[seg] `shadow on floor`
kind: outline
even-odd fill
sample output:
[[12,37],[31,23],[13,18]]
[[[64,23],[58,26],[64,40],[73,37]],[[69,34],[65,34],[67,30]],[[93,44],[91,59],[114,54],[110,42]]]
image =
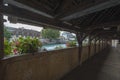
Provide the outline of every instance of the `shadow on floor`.
[[[63,77],[61,80],[118,80],[118,78],[116,79],[108,74],[106,74],[106,72],[105,73],[103,69],[104,67],[109,68],[110,68],[109,65],[105,65],[107,60],[107,62],[109,62],[108,58],[111,53],[111,49],[109,48],[104,49],[102,52],[101,52],[95,55],[95,56],[88,60],[84,63],[83,62],[82,66],[79,66],[75,69]],[[107,73],[108,72],[110,71],[107,71]],[[111,69],[107,69],[109,70]],[[101,77],[103,78],[100,78]]]

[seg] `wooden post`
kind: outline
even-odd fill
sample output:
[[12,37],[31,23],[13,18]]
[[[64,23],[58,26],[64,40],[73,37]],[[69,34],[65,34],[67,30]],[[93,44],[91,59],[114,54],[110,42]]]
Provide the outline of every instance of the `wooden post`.
[[102,51],[103,49],[103,38],[102,40]]
[[108,40],[106,40],[106,48],[108,45]]
[[120,37],[119,39],[119,45],[120,43]]
[[96,54],[96,39],[95,37],[94,48],[94,54]]
[[90,58],[91,50],[91,36],[89,36],[89,40],[88,47],[88,60]]
[[105,38],[105,49],[106,47],[107,42]]
[[98,47],[100,53],[100,38],[99,40],[99,49]]
[[110,44],[110,40],[107,40],[107,47],[108,45],[111,46]]
[[103,50],[105,47],[105,40],[103,38]]
[[104,38],[103,40],[103,50],[104,48]]
[[4,57],[4,32],[3,34],[4,30],[3,19],[3,13],[2,15],[3,9],[2,10],[3,0],[0,0],[0,59]]
[[102,51],[102,38],[100,41],[100,51]]
[[78,54],[79,66],[81,63],[81,59],[82,47],[82,42],[83,34],[81,33],[77,33],[77,38],[79,46],[79,53],[78,51],[79,56]]

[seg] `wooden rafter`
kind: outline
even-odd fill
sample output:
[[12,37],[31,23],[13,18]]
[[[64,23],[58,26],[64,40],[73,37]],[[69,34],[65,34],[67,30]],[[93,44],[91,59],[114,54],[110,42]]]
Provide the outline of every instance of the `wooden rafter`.
[[[63,17],[62,20],[71,20],[71,19],[74,19],[92,13],[106,9],[106,8],[109,8],[116,5],[119,5],[120,4],[120,1],[119,0],[116,0],[116,1],[105,0],[101,2],[101,1],[100,2],[99,1],[98,2],[91,0],[92,1],[82,7],[80,6],[75,9],[72,9],[72,11],[69,14],[67,14],[67,16],[64,16],[65,14],[62,16]],[[72,13],[73,10],[73,13]],[[83,9],[81,10],[81,9]],[[88,5],[89,5],[89,6]],[[79,9],[80,8],[80,9]],[[77,10],[76,10],[77,9]],[[64,16],[64,17],[63,16]]]
[[[27,1],[23,0],[3,0],[6,1],[4,2],[9,4],[9,6],[4,7],[4,14],[6,14],[12,16],[18,17],[18,18],[20,22],[24,21],[28,24],[33,24],[45,26],[48,25],[61,29],[70,30],[77,32],[82,32],[86,34],[87,34],[86,31],[91,32],[98,29],[102,29],[107,26],[107,27],[111,28],[110,27],[116,26],[120,24],[120,0],[31,0]],[[13,4],[16,3],[18,4]]]
[[54,26],[62,29],[72,30],[75,31],[80,31],[78,29],[68,25],[68,24],[63,23],[63,22],[58,20],[52,19],[42,16],[38,14],[36,14],[30,11],[25,10],[21,8],[15,7],[11,5],[10,5],[7,7],[4,6],[4,14],[11,15],[11,16],[15,16],[21,19],[31,21],[31,22],[41,24]]

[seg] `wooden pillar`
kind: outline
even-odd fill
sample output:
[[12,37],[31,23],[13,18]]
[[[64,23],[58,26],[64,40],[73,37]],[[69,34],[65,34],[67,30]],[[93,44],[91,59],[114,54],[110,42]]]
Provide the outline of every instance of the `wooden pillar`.
[[100,53],[100,38],[99,40],[99,49],[98,47]]
[[112,47],[112,39],[108,41],[110,46]]
[[102,42],[103,48],[104,50],[104,38]]
[[100,52],[102,49],[102,38],[100,41]]
[[2,15],[3,9],[2,10],[3,0],[0,0],[0,59],[4,57],[4,47],[3,49],[4,45],[4,32],[3,34],[4,30],[3,19],[3,13]]
[[106,38],[105,40],[105,49],[106,47]]
[[118,42],[120,45],[120,38],[119,36]]
[[103,50],[105,47],[105,40],[103,40]]
[[101,41],[101,51],[103,48],[103,38]]
[[103,38],[102,40],[102,51],[103,49]]
[[111,46],[110,41],[111,40],[107,40],[107,47],[108,45]]
[[106,48],[108,44],[108,40],[106,40]]
[[108,45],[108,40],[106,40],[106,48]]
[[95,37],[94,48],[94,54],[96,54],[96,41],[97,41]]
[[77,33],[77,38],[79,46],[79,53],[78,51],[79,56],[78,54],[79,66],[81,64],[81,60],[82,48],[82,43],[83,39],[82,41],[83,35],[82,33]]
[[91,50],[91,36],[89,36],[89,40],[88,47],[88,60],[90,58]]

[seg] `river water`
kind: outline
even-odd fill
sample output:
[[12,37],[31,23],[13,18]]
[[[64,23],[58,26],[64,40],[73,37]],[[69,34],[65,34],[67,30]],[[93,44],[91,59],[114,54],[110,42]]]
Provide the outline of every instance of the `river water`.
[[66,44],[52,44],[48,45],[44,45],[43,44],[42,49],[46,49],[48,51],[55,50],[55,48],[61,46],[62,48],[66,48]]

